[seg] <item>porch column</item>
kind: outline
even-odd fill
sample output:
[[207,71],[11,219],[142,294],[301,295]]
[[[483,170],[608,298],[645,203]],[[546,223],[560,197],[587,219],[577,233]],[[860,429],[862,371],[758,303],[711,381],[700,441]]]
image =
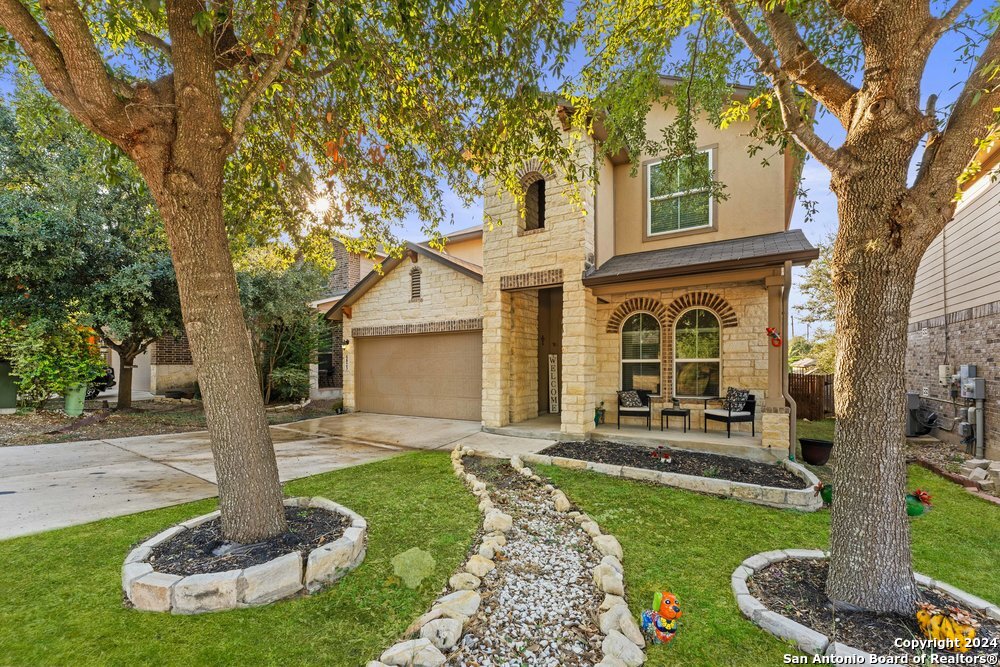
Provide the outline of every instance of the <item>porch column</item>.
[[[348,412],[356,411],[355,382],[355,351],[358,345],[353,338],[350,318],[345,315],[343,320],[342,333],[343,339],[348,341],[347,348],[342,350],[343,387],[342,396],[344,410]],[[334,341],[334,344],[341,344],[341,341]]]
[[500,290],[499,284],[491,285],[488,283],[484,285],[483,300],[483,321],[482,422],[484,426],[494,428],[502,427],[510,423],[510,410],[509,399],[511,390],[509,373],[504,371],[510,367],[513,336],[511,310],[511,294]]
[[[788,344],[787,335],[787,322],[783,315],[782,293],[784,286],[784,277],[780,275],[766,277],[765,283],[768,294],[768,326],[774,328],[782,338],[782,346],[768,345],[768,387],[762,414],[762,446],[787,453],[789,442],[789,412],[782,393],[783,375],[789,371],[783,362],[783,346]],[[766,335],[766,331],[759,334]]]
[[597,399],[596,384],[596,339],[597,301],[595,295],[579,281],[563,283],[562,395],[561,416],[561,430],[564,434],[581,437],[594,429],[593,417]]

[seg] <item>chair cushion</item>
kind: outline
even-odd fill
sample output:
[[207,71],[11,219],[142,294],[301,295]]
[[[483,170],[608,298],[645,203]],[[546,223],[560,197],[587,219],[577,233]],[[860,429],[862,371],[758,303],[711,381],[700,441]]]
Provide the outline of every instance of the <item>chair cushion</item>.
[[750,417],[752,413],[745,411],[733,411],[731,414],[728,410],[722,409],[709,409],[704,411],[704,414],[713,416],[730,418],[731,417],[735,418],[740,417]]
[[638,408],[645,407],[637,391],[634,390],[618,391],[619,405],[626,408]]
[[726,398],[725,397],[723,404],[726,408],[734,412],[738,411],[742,411],[749,397],[749,390],[740,389],[733,387],[728,387]]
[[633,413],[636,414],[646,414],[651,412],[650,406],[633,407],[629,407],[621,406],[618,411],[623,414]]

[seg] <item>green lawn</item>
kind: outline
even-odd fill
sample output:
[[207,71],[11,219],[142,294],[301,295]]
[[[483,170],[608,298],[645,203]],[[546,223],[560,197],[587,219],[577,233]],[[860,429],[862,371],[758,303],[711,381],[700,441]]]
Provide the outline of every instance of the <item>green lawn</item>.
[[[358,511],[369,519],[370,550],[363,565],[329,590],[315,596],[278,603],[269,607],[190,617],[135,612],[121,607],[119,567],[130,545],[168,525],[211,509],[211,500],[0,542],[0,665],[261,665],[361,665],[375,657],[427,608],[452,571],[460,565],[476,530],[478,516],[473,497],[458,483],[444,453],[412,453],[381,462],[312,477],[288,485],[289,495],[325,495]],[[828,512],[803,515],[585,472],[538,467],[623,544],[631,608],[637,614],[649,605],[655,590],[670,589],[678,595],[685,614],[679,635],[669,646],[650,648],[648,665],[778,665],[787,648],[740,616],[729,587],[730,572],[747,556],[774,548],[827,546]],[[1000,572],[996,557],[1000,534],[1000,510],[920,468],[911,468],[911,485],[928,489],[934,496],[935,511],[913,521],[916,568],[991,600],[1000,600]],[[438,568],[418,591],[407,590],[393,577],[389,559],[414,545],[433,552]]]
[[[122,608],[119,567],[131,544],[178,521],[212,510],[215,501],[206,501],[0,542],[0,665],[264,665],[338,665],[355,667],[375,658],[417,617],[426,611],[450,574],[461,564],[480,520],[474,499],[453,475],[448,457],[439,453],[417,453],[288,483],[288,495],[322,495],[358,511],[369,521],[369,545],[366,559],[360,567],[324,593],[254,609],[188,617],[138,612]],[[414,546],[430,551],[438,561],[435,573],[416,591],[404,588],[392,575],[391,557]]]
[[[631,610],[637,615],[650,606],[656,590],[670,590],[678,596],[684,615],[678,636],[668,645],[649,648],[647,665],[695,666],[730,665],[778,665],[790,649],[746,620],[737,609],[730,587],[730,574],[746,557],[762,551],[784,548],[827,548],[829,512],[806,514],[768,508],[585,472],[539,466],[570,498],[596,519],[603,529],[617,536],[623,546],[625,572]],[[934,496],[935,511],[913,521],[915,568],[990,600],[1000,600],[1000,566],[996,558],[1000,535],[1000,508],[985,502],[921,468],[911,466],[911,486],[929,490]]]

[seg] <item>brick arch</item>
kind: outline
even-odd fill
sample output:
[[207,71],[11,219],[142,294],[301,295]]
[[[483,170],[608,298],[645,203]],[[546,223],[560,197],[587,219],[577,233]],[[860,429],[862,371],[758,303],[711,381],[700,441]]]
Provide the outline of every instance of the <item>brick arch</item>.
[[618,306],[611,315],[606,328],[606,333],[618,333],[620,326],[626,317],[636,312],[647,312],[653,315],[659,322],[662,328],[665,324],[667,315],[667,310],[659,300],[646,297],[638,297],[629,299]]
[[549,181],[554,180],[554,175],[547,165],[537,158],[532,158],[527,160],[521,165],[520,174],[521,186],[526,187],[537,180],[542,179]]
[[667,322],[671,325],[678,315],[687,308],[700,307],[713,311],[719,318],[722,328],[728,328],[738,326],[737,314],[723,297],[709,292],[690,292],[674,300],[667,309]]

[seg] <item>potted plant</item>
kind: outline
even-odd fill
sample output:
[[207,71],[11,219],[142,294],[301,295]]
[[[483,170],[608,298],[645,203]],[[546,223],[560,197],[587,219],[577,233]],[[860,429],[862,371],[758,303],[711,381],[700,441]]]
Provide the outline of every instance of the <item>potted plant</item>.
[[825,465],[829,460],[834,442],[825,440],[808,438],[799,438],[803,459],[809,464],[818,466]]
[[601,424],[605,423],[605,415],[606,411],[604,407],[604,401],[601,401],[599,405],[595,409],[594,419],[595,427]]

